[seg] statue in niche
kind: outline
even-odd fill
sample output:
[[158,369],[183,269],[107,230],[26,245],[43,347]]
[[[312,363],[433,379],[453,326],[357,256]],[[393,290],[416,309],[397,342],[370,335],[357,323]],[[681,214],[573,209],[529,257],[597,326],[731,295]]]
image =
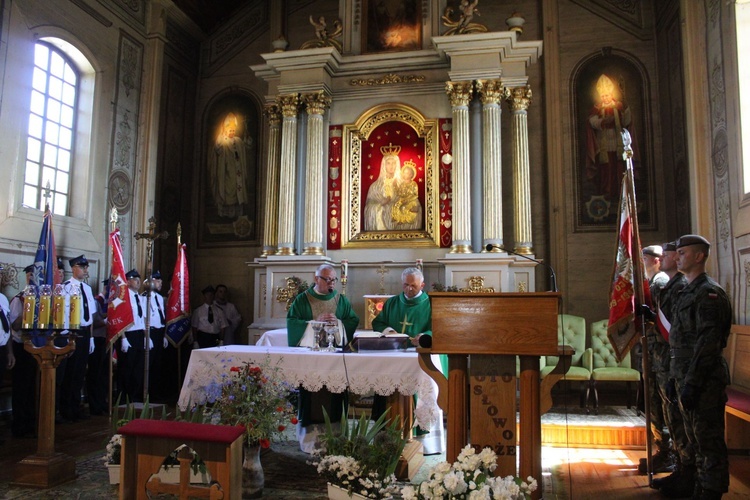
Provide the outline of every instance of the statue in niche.
[[391,212],[392,229],[397,229],[410,230],[421,229],[422,224],[423,210],[419,198],[419,187],[415,179],[417,175],[416,166],[412,160],[408,160],[402,165],[400,179],[397,183],[396,192]]
[[380,148],[383,155],[379,177],[369,188],[364,209],[364,225],[365,231],[380,231],[393,229],[392,216],[392,203],[398,187],[401,168],[399,154],[401,146],[389,144]]
[[248,158],[251,154],[253,143],[252,138],[246,135],[247,127],[243,118],[242,135],[237,135],[240,117],[231,111],[225,116],[216,140],[213,151],[209,154],[208,163],[210,188],[220,217],[229,218],[235,218],[243,215],[249,199],[248,192]]

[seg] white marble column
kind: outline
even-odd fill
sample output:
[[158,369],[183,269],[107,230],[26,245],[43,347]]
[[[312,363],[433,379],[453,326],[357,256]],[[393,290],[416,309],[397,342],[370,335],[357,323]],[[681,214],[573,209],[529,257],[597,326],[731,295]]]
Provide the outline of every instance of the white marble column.
[[265,107],[264,112],[267,118],[268,130],[268,142],[266,158],[266,170],[264,210],[263,250],[261,256],[265,257],[276,253],[278,249],[277,241],[278,233],[279,201],[279,182],[280,152],[281,111],[278,104],[270,104]]
[[491,252],[501,252],[503,247],[502,161],[501,124],[502,109],[500,104],[503,97],[503,88],[500,80],[476,80],[476,89],[482,103],[482,146],[483,156],[482,160],[483,194],[483,226],[482,247],[486,248],[488,244],[497,245]]
[[514,208],[515,237],[514,252],[522,254],[533,254],[530,184],[527,111],[531,100],[532,94],[529,86],[506,89],[505,94],[513,119],[512,126],[513,138]]
[[323,206],[325,199],[323,153],[324,149],[325,131],[323,125],[323,115],[331,103],[331,99],[323,90],[315,93],[302,95],[302,99],[308,114],[306,167],[305,202],[305,214],[303,242],[303,255],[324,255],[323,243],[324,233],[324,221]]
[[471,243],[470,182],[469,127],[469,103],[472,97],[472,82],[447,82],[446,89],[452,108],[453,134],[452,202],[452,245],[450,253],[472,253]]
[[300,99],[298,94],[278,95],[277,102],[280,107],[283,118],[282,129],[280,168],[278,235],[278,246],[277,255],[295,255],[294,245],[295,225],[295,210],[296,202],[295,198],[296,182],[295,172],[297,141],[297,117]]

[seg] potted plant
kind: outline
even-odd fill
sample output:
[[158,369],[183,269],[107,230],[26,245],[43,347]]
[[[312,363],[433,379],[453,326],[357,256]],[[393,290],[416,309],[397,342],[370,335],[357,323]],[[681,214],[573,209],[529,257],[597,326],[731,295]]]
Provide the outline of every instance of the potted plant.
[[335,431],[324,409],[326,431],[321,437],[322,450],[312,459],[318,470],[328,481],[328,498],[388,498],[398,491],[394,472],[406,442],[398,420],[387,421],[384,414],[371,425],[366,415],[349,425],[345,412],[342,412],[341,427]]
[[270,366],[270,362],[267,358],[261,366],[246,361],[243,365],[230,367],[229,374],[223,376],[222,382],[213,382],[206,387],[208,420],[212,423],[245,427],[245,439],[243,467],[243,498],[251,498],[262,495],[264,480],[263,472],[260,462],[260,449],[270,447],[271,442],[282,434],[288,424],[297,424],[294,407],[289,400],[291,388],[281,377],[278,366]]
[[417,485],[408,485],[402,488],[400,492],[403,500],[488,498],[510,500],[528,500],[532,492],[537,489],[537,482],[531,476],[524,481],[513,476],[495,477],[491,474],[497,466],[497,457],[494,451],[488,447],[478,453],[470,444],[461,451],[455,463],[442,462],[433,467],[430,472],[428,479]]

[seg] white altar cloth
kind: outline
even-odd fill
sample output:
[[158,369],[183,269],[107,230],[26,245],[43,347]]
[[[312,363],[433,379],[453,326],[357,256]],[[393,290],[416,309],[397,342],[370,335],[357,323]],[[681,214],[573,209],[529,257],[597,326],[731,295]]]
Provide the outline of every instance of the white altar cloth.
[[404,395],[418,394],[417,403],[414,413],[417,423],[425,429],[438,419],[439,411],[437,400],[437,385],[419,366],[416,350],[396,351],[379,351],[352,353],[312,351],[307,348],[291,347],[230,345],[221,347],[193,350],[191,356],[178,403],[183,411],[191,404],[202,404],[206,402],[209,384],[216,387],[224,375],[229,375],[231,366],[238,366],[245,362],[263,364],[267,357],[271,366],[279,366],[281,376],[292,387],[300,386],[311,391],[319,391],[325,385],[332,393],[340,393],[347,389],[356,394],[367,394],[371,391],[384,396],[398,392]]

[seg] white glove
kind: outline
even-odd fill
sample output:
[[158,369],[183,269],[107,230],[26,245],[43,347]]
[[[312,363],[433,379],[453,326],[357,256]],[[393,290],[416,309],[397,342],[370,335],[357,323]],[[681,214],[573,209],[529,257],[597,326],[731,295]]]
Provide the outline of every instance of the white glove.
[[131,346],[127,339],[128,338],[123,337],[122,339],[121,346],[121,350],[124,354],[125,353],[129,350]]
[[148,341],[147,346],[145,341],[144,343],[144,348],[148,348],[148,350],[152,350],[153,348],[153,341],[149,338],[148,337]]
[[193,349],[199,349],[200,347],[198,342],[197,341],[193,343]]
[[165,350],[168,346],[168,340],[166,336],[163,339],[163,347]]
[[94,352],[95,346],[94,341],[94,337],[90,338],[89,347],[89,354],[91,354]]

